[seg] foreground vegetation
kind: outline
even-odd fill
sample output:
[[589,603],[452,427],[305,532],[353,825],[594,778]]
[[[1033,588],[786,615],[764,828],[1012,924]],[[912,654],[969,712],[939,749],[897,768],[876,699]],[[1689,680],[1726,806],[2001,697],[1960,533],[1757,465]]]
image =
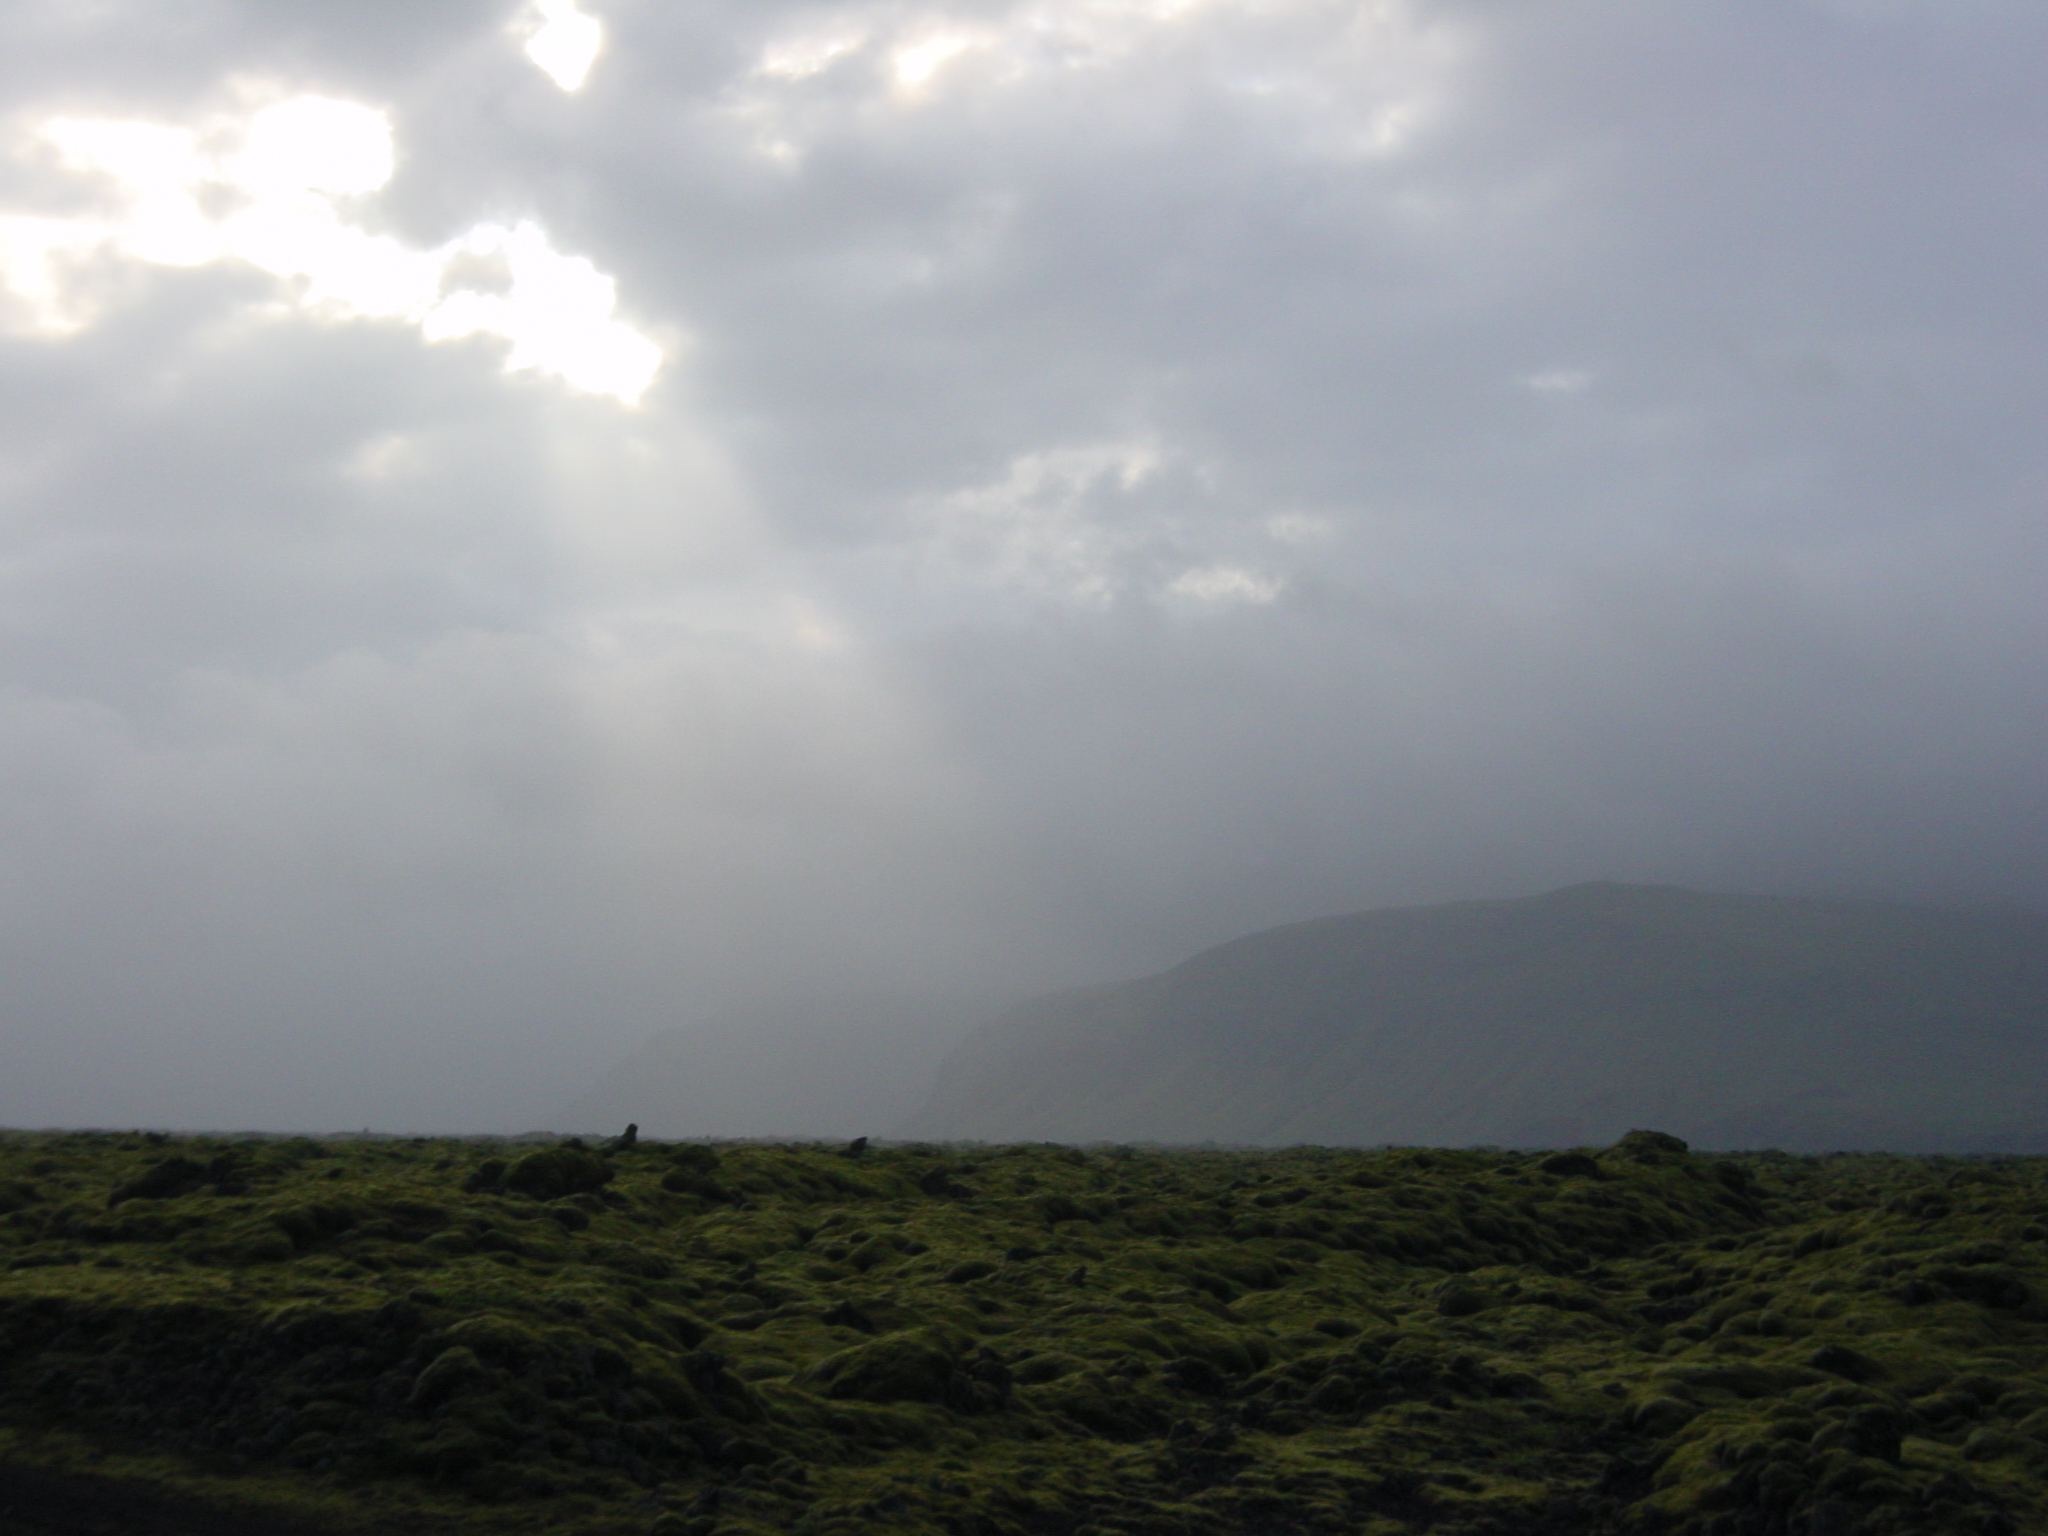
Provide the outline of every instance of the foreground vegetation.
[[47,1510],[149,1491],[152,1529],[266,1532],[952,1533],[956,1536],[1675,1533],[1691,1536],[1992,1536],[2048,1529],[2048,1158],[1699,1157],[1671,1138],[1639,1132],[1598,1153],[1299,1149],[1280,1151],[262,1140],[99,1134],[0,1135],[0,1496],[23,1530],[75,1530]]

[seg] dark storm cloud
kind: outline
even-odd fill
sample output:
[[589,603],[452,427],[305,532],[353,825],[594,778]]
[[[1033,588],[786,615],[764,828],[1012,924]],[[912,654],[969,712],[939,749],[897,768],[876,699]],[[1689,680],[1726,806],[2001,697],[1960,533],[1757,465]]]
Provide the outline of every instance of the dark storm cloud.
[[61,264],[70,330],[15,293],[0,351],[0,665],[6,1075],[0,1120],[513,1126],[571,1100],[653,1030],[703,1017],[768,1019],[822,992],[1009,992],[1150,967],[1255,925],[1380,902],[1507,894],[1593,876],[1937,900],[2048,902],[2037,778],[2048,736],[2041,611],[2044,166],[2038,14],[2016,6],[1187,3],[677,5],[604,5],[609,44],[580,92],[561,92],[519,52],[532,18],[507,5],[23,6],[0,19],[1,216],[112,218],[113,193],[38,137],[52,115],[233,128],[264,102],[310,92],[387,111],[398,158],[388,187],[335,205],[351,226],[414,255],[525,220],[617,282],[619,317],[665,351],[637,408],[506,362],[501,340],[428,341],[404,314],[324,311],[244,260],[174,266],[115,244]]

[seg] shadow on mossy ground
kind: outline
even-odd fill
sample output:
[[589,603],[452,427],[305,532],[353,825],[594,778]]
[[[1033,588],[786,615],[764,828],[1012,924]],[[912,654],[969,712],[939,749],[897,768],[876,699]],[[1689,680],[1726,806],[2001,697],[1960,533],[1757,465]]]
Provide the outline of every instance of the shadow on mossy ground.
[[[196,1508],[262,1532],[946,1532],[957,1536],[1686,1533],[1690,1536],[1988,1536],[2042,1530],[2048,1462],[2048,1160],[1693,1155],[1672,1139],[1640,1132],[1600,1152],[1117,1149],[331,1141],[54,1134],[0,1136],[0,1467],[62,1483],[155,1510],[167,1536]],[[90,1531],[81,1513],[38,1527],[30,1493],[3,1532]]]

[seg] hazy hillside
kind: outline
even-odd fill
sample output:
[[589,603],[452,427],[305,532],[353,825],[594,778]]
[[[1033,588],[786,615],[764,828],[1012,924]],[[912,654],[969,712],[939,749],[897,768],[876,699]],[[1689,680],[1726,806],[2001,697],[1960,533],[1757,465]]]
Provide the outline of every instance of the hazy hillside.
[[1635,1124],[1658,1124],[1699,1144],[1797,1149],[2020,1150],[2048,1146],[2048,919],[2025,913],[1930,910],[1881,904],[1705,894],[1672,888],[1588,883],[1532,898],[1365,912],[1290,925],[1220,945],[1159,976],[1045,997],[1016,1009],[970,1039],[943,1066],[930,1101],[902,1127],[905,1135],[1003,1140],[1560,1145],[1611,1140]]

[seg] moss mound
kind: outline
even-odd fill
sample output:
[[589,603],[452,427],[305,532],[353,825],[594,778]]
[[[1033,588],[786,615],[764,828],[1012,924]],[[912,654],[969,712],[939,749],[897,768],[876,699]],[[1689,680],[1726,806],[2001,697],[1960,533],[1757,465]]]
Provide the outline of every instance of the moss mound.
[[[1637,1130],[1612,1147],[1539,1157],[1496,1151],[1164,1150],[954,1146],[692,1146],[220,1139],[101,1134],[0,1136],[0,1478],[32,1530],[37,1498],[157,1502],[113,1525],[264,1532],[947,1533],[951,1536],[1201,1536],[1429,1532],[1465,1536],[2015,1536],[2048,1524],[2048,1159],[1700,1156],[1673,1137]],[[47,1528],[92,1528],[75,1510]]]
[[949,1387],[959,1374],[956,1356],[936,1330],[922,1329],[889,1335],[833,1353],[798,1374],[795,1384],[827,1397],[882,1402],[946,1402]]

